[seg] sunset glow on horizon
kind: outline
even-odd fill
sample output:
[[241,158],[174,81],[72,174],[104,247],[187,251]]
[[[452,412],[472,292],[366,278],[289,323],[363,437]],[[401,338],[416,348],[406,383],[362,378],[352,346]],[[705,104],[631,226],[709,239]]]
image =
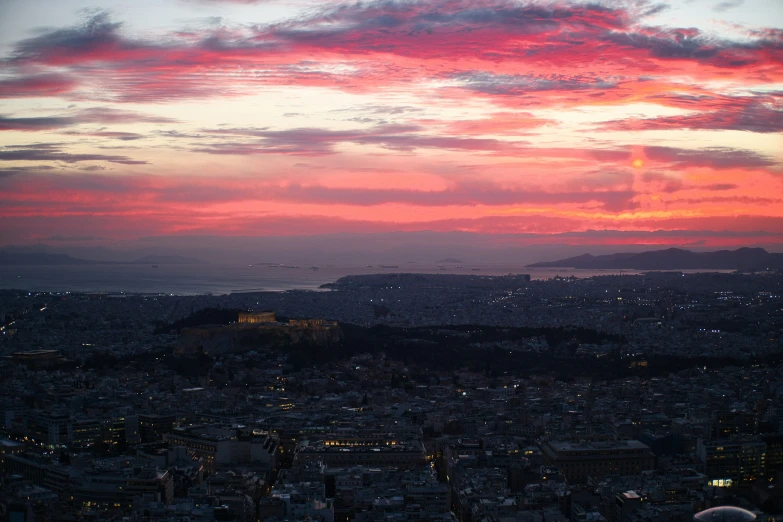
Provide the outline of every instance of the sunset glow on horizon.
[[154,236],[267,236],[428,231],[515,235],[535,243],[696,245],[706,247],[783,246],[783,4],[764,0],[655,2],[635,1],[572,2],[479,0],[325,2],[248,0],[86,1],[5,0],[0,13],[0,245],[125,240]]

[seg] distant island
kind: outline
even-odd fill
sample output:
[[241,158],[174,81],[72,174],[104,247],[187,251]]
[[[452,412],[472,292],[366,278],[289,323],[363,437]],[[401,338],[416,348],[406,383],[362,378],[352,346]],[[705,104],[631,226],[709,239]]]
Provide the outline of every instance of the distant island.
[[442,259],[436,262],[441,263],[462,263],[462,261],[458,259],[449,257],[449,258]]
[[711,252],[696,252],[675,248],[661,250],[638,253],[619,253],[595,256],[587,254],[555,261],[534,263],[526,266],[536,268],[614,269],[655,270],[676,270],[680,269],[703,270],[731,270],[754,271],[777,270],[783,269],[783,254],[770,253],[762,248],[742,248],[735,250],[723,250]]

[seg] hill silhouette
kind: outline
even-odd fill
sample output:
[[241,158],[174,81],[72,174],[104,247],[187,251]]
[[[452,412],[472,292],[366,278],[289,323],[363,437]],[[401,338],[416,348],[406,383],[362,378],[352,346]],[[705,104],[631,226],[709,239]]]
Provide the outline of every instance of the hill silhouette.
[[587,254],[555,261],[534,263],[527,267],[547,267],[589,269],[625,269],[648,270],[676,270],[681,269],[758,271],[783,269],[783,254],[770,253],[761,248],[742,248],[735,250],[723,250],[711,252],[696,252],[675,248],[661,250],[638,253],[620,253],[596,256]]

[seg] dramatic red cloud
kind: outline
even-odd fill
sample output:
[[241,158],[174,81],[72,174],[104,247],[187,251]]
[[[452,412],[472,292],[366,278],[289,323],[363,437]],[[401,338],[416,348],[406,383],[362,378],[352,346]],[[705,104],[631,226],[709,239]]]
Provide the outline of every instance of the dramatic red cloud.
[[703,111],[687,115],[639,119],[617,120],[604,123],[599,126],[603,130],[626,131],[680,129],[733,130],[766,133],[776,133],[783,132],[783,93],[772,93],[768,95],[760,95],[736,97],[713,97],[707,96],[694,98],[663,96],[654,99],[665,105],[687,108]]
[[57,74],[42,74],[31,76],[23,76],[6,80],[0,80],[0,98],[37,97],[55,96],[66,93],[73,90],[78,84],[75,78]]
[[148,101],[247,94],[260,84],[289,84],[327,86],[349,90],[373,90],[380,83],[400,84],[424,77],[453,81],[470,91],[495,96],[527,96],[558,91],[560,96],[586,98],[639,82],[639,76],[679,77],[724,80],[727,73],[741,73],[746,84],[770,83],[783,80],[783,40],[777,31],[760,32],[752,42],[717,41],[692,29],[671,29],[643,26],[635,22],[643,12],[604,7],[594,4],[566,6],[447,0],[421,3],[372,2],[326,9],[320,13],[291,22],[241,31],[221,29],[200,33],[173,33],[170,38],[155,40],[126,37],[121,31],[121,23],[111,21],[106,14],[97,15],[83,26],[56,30],[19,42],[7,63],[13,68],[67,68],[74,76],[101,82],[103,94],[119,101]]
[[[735,210],[738,200],[727,197],[702,196],[700,213],[692,214],[690,197],[669,199],[664,210],[634,211],[641,206],[633,200],[647,193],[620,189],[583,187],[579,190],[558,190],[527,187],[493,186],[477,181],[467,182],[440,190],[366,189],[345,189],[314,185],[284,184],[237,178],[227,178],[217,182],[209,178],[197,179],[148,176],[139,177],[22,171],[4,176],[5,191],[0,199],[4,221],[15,226],[25,219],[48,223],[56,228],[63,223],[96,218],[92,224],[81,229],[85,233],[103,236],[117,234],[108,225],[125,219],[147,224],[149,234],[165,234],[188,231],[246,233],[254,220],[272,217],[282,222],[301,218],[297,214],[304,208],[324,218],[323,225],[336,221],[365,222],[362,230],[456,230],[480,232],[512,233],[556,233],[566,229],[584,232],[594,228],[646,231],[683,226],[687,222],[721,223],[719,230],[734,231],[740,236],[749,230],[761,235],[750,223],[779,225],[783,199],[748,197],[757,209],[756,215],[737,215]],[[670,192],[698,195],[733,190],[727,184],[679,186]],[[646,176],[645,182],[665,180],[663,176]],[[462,218],[444,218],[456,211]],[[760,214],[759,198],[767,208]],[[687,220],[681,217],[682,212],[692,215]],[[402,207],[411,211],[400,215]],[[48,210],[41,216],[40,208]]]
[[428,120],[421,120],[417,122],[424,126],[443,126],[448,133],[460,135],[521,135],[525,129],[531,129],[556,123],[552,120],[539,118],[528,112],[497,112],[486,118],[478,119],[448,121]]
[[[40,29],[9,44],[0,79],[0,191],[0,225],[13,240],[60,236],[108,238],[174,234],[290,234],[335,232],[456,231],[513,236],[535,242],[590,242],[735,245],[757,242],[781,243],[783,219],[783,147],[777,135],[783,131],[783,29],[745,27],[743,38],[703,32],[694,28],[655,25],[653,16],[666,6],[644,2],[598,3],[497,0],[374,1],[345,4],[332,2],[281,21],[214,20],[205,25],[135,32],[120,19],[101,12],[74,26]],[[262,2],[250,0],[191,0],[180,4],[249,9]]]

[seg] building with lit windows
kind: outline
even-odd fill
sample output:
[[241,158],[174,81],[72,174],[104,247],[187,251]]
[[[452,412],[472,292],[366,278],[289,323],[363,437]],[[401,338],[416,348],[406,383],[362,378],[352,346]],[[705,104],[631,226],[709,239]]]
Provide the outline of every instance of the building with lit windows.
[[80,448],[85,448],[97,443],[101,443],[109,445],[115,445],[126,438],[126,423],[124,417],[105,417],[103,418],[72,419],[68,425],[68,442],[70,446]]
[[211,473],[231,465],[240,463],[267,470],[276,468],[279,450],[279,441],[277,437],[267,433],[256,435],[240,427],[224,428],[206,425],[194,425],[176,428],[170,433],[164,435],[164,441],[173,446],[182,446],[190,454],[203,459],[204,471]]
[[173,429],[177,418],[173,415],[138,414],[138,435],[143,443],[161,441],[164,434],[170,433]]
[[107,416],[91,418],[83,418],[73,415],[69,412],[55,410],[51,411],[33,410],[28,410],[22,416],[13,431],[24,437],[27,442],[52,449],[60,447],[66,447],[85,448],[100,442],[111,445],[116,444],[125,439],[126,431],[126,420],[124,416]]
[[758,415],[754,412],[750,411],[733,410],[729,411],[717,412],[712,415],[711,437],[718,439],[727,439],[737,435],[754,435],[758,434]]
[[92,418],[87,419],[75,419],[69,426],[69,437],[73,445],[77,447],[87,447],[95,443],[101,439],[101,424],[100,419]]
[[655,456],[647,445],[635,440],[622,441],[585,443],[576,443],[560,441],[548,441],[541,444],[541,450],[545,463],[558,467],[570,483],[585,483],[589,477],[597,477],[613,474],[631,475],[655,468]]
[[68,440],[69,425],[71,421],[71,417],[69,413],[63,412],[47,412],[35,410],[31,410],[26,413],[24,420],[23,434],[36,443],[54,446],[66,444]]
[[289,327],[295,328],[312,329],[328,329],[335,328],[339,325],[337,321],[322,319],[290,319],[288,322]]
[[45,368],[68,362],[66,358],[62,356],[59,350],[33,350],[22,352],[15,352],[9,357],[4,357],[16,363],[25,364],[30,368]]
[[754,481],[764,476],[766,471],[766,445],[763,441],[754,439],[744,440],[718,440],[706,441],[700,438],[697,442],[696,454],[704,465],[704,471],[708,478],[710,485],[721,487],[729,487]]
[[766,445],[766,453],[765,457],[766,467],[765,475],[767,479],[773,479],[779,474],[783,474],[783,435],[770,435],[763,438]]
[[25,450],[24,444],[14,441],[6,439],[0,439],[0,470],[4,470],[5,460],[6,455],[13,455],[21,453]]
[[222,465],[228,465],[231,461],[231,430],[221,430],[205,426],[190,426],[173,429],[171,433],[164,434],[163,440],[172,446],[184,446],[188,452],[203,459],[204,469],[207,473],[213,473]]
[[240,312],[238,315],[238,322],[241,324],[247,324],[270,323],[276,321],[276,316],[274,311],[261,311],[259,312]]
[[4,472],[8,475],[20,475],[35,485],[46,488],[57,493],[61,501],[71,497],[73,479],[71,470],[55,461],[47,460],[44,456],[27,453],[8,455],[5,460]]
[[366,466],[373,467],[395,467],[401,469],[416,469],[426,464],[427,460],[423,444],[418,440],[401,441],[377,437],[366,438],[362,437],[339,437],[315,441],[301,441],[296,450],[295,461],[300,463],[321,462],[327,466],[334,467]]
[[135,499],[145,496],[161,503],[170,504],[174,497],[173,475],[168,471],[155,468],[139,467],[118,468],[113,466],[104,467],[97,463],[93,468],[86,470],[74,485],[72,494],[74,502],[78,505],[112,511],[111,510],[121,508],[132,508]]

